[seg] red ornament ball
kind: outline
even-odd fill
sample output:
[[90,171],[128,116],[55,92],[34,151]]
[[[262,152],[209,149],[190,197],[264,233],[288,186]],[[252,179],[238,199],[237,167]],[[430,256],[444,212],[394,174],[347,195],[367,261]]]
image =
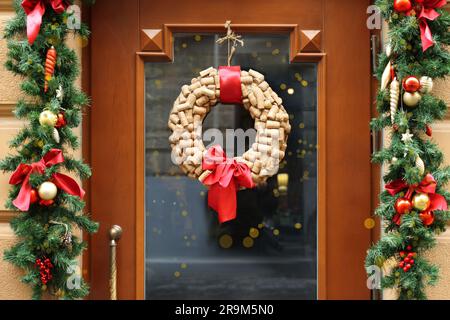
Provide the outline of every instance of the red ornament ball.
[[426,211],[421,213],[420,212],[419,216],[425,226],[430,226],[434,221],[434,215],[433,213],[429,211]]
[[433,133],[431,126],[427,125],[426,126],[426,135],[430,137],[432,137],[432,133]]
[[33,189],[30,192],[30,203],[33,204],[39,201],[39,198],[37,190]]
[[65,118],[64,113],[58,113],[57,117],[57,121],[55,127],[56,128],[60,128],[66,126],[67,123]]
[[420,81],[417,77],[411,76],[410,76],[403,80],[403,87],[405,91],[412,93],[416,92],[420,89],[421,85],[420,86]]
[[394,10],[398,12],[406,12],[412,9],[412,5],[410,0],[395,0],[394,3]]
[[395,209],[398,214],[402,215],[410,212],[412,208],[412,204],[411,201],[405,198],[398,198],[395,204]]
[[54,200],[40,200],[39,204],[42,206],[46,206],[48,207],[54,204]]
[[412,249],[412,246],[410,245],[409,245],[405,248],[409,251],[413,250]]

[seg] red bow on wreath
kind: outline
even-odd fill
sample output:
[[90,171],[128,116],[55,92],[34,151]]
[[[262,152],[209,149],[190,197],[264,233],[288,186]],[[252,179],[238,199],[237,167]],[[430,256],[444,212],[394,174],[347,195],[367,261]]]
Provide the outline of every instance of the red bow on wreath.
[[64,0],[22,0],[22,6],[27,16],[27,35],[30,46],[33,44],[39,32],[42,21],[42,18],[45,12],[47,4],[50,4],[55,12],[59,14],[64,12],[68,8],[68,3]]
[[[434,178],[431,174],[427,174],[424,178],[419,184],[409,185],[403,180],[399,179],[386,184],[385,189],[393,196],[406,189],[408,189],[405,196],[406,199],[411,200],[412,196],[414,192],[419,193],[424,193],[428,194],[431,203],[428,210],[431,212],[435,210],[448,210],[447,200],[441,195],[435,193],[437,184]],[[399,223],[401,214],[396,214],[393,219],[398,225]]]
[[[22,186],[18,195],[13,203],[20,211],[28,211],[30,204],[30,199],[32,187],[29,182],[30,175],[34,173],[45,174],[45,169],[63,162],[64,158],[60,149],[51,149],[40,161],[30,164],[20,164],[12,175],[9,182],[10,184],[15,185],[22,183]],[[54,173],[52,176],[52,182],[60,189],[69,194],[83,198],[85,192],[74,179],[66,175],[59,173]]]
[[422,9],[419,15],[419,24],[421,33],[422,47],[424,52],[430,47],[434,45],[434,41],[433,40],[431,31],[428,25],[427,20],[433,21],[441,15],[434,9],[440,8],[446,5],[447,0],[423,0],[421,1],[417,1],[422,3]]
[[221,147],[217,145],[208,149],[207,153],[203,156],[202,169],[213,171],[207,176],[203,182],[206,185],[210,186],[208,194],[208,205],[218,213],[218,218],[220,223],[235,219],[237,206],[236,193],[240,187],[253,188],[254,186],[249,167],[244,163],[238,162],[234,159],[227,158],[225,153]]

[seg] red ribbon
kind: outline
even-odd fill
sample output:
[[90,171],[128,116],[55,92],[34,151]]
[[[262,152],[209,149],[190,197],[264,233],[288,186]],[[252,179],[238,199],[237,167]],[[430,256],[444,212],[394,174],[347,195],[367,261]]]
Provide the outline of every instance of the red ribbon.
[[240,66],[219,66],[220,90],[220,101],[223,103],[238,104],[242,103],[241,74]]
[[27,16],[27,35],[30,46],[33,44],[39,32],[42,21],[42,18],[45,12],[47,4],[50,4],[55,12],[59,14],[64,12],[68,6],[68,3],[64,0],[22,0],[22,6]]
[[[51,149],[40,161],[30,164],[20,164],[10,178],[9,184],[16,185],[22,183],[22,186],[18,195],[13,203],[20,211],[28,211],[30,204],[30,200],[32,187],[29,182],[30,176],[31,174],[36,173],[45,174],[45,169],[63,162],[64,158],[60,149]],[[69,194],[83,198],[85,192],[74,179],[66,175],[59,173],[54,173],[52,176],[52,182],[60,189]]]
[[207,153],[203,156],[202,168],[213,172],[202,182],[210,187],[208,194],[208,205],[218,213],[218,218],[220,223],[235,219],[237,206],[236,192],[240,187],[251,188],[255,186],[252,179],[249,167],[244,163],[238,162],[234,159],[227,158],[225,153],[219,144],[208,149]]
[[421,13],[419,15],[419,23],[421,34],[422,47],[424,52],[430,47],[434,45],[434,41],[433,40],[431,31],[428,25],[428,20],[433,21],[441,15],[434,9],[439,8],[446,6],[447,0],[423,0]]
[[[425,193],[429,196],[431,204],[428,210],[431,212],[435,210],[448,210],[447,200],[441,195],[435,193],[436,189],[437,183],[434,178],[431,174],[427,174],[424,178],[419,184],[409,185],[403,180],[399,179],[386,184],[385,189],[393,196],[402,191],[408,188],[405,198],[410,200],[414,192],[419,193]],[[393,219],[397,224],[400,224],[400,214],[396,214]]]

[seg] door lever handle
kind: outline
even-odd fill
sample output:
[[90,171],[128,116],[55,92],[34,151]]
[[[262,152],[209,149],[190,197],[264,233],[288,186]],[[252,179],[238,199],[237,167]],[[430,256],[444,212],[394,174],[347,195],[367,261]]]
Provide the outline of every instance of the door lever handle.
[[111,300],[117,300],[117,276],[116,253],[117,243],[121,236],[123,231],[121,227],[117,225],[113,225],[109,230],[110,244],[110,277],[109,281],[110,297]]

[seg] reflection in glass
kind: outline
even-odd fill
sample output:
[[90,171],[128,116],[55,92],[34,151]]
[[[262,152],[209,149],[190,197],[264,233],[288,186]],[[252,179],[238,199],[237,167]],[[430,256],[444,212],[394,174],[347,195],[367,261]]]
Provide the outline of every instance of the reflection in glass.
[[[171,63],[146,63],[146,299],[315,299],[317,286],[316,256],[317,198],[317,65],[311,63],[289,64],[289,38],[285,35],[245,35],[245,47],[239,47],[233,62],[246,70],[255,69],[265,74],[267,82],[283,99],[285,108],[289,112],[292,129],[285,158],[281,165],[279,174],[269,179],[267,185],[257,189],[238,192],[238,219],[219,226],[215,213],[207,207],[207,189],[199,182],[186,177],[171,161],[167,125],[168,115],[182,85],[187,84],[201,70],[211,66],[217,67],[226,63],[226,46],[220,47],[215,44],[218,34],[177,34],[174,39],[175,61]],[[253,127],[253,121],[244,109],[238,106],[222,105],[218,104],[204,121],[204,129],[215,128],[222,130],[237,128],[247,129]],[[212,141],[204,141],[207,146]]]

